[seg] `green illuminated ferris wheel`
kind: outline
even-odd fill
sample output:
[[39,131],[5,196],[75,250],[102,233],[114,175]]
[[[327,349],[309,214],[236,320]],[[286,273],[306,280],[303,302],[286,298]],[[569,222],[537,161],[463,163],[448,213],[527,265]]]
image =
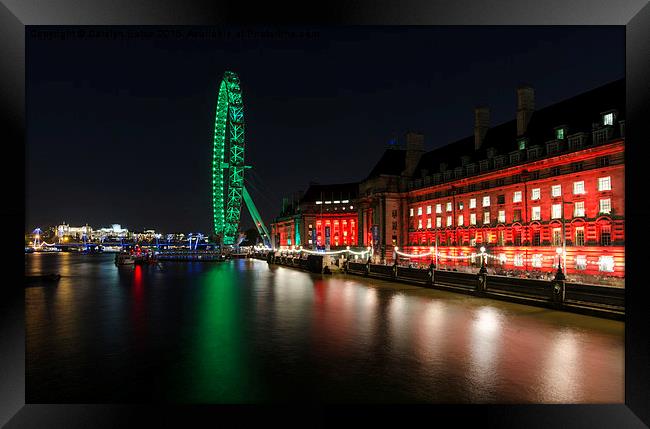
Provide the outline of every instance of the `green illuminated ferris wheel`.
[[265,243],[269,243],[269,234],[253,202],[244,185],[244,170],[249,167],[244,165],[245,141],[245,128],[243,102],[239,78],[234,72],[226,71],[220,83],[213,140],[212,181],[213,223],[215,234],[222,236],[222,243],[227,245],[236,244],[236,237],[238,233],[241,210],[242,199],[245,201],[253,220]]

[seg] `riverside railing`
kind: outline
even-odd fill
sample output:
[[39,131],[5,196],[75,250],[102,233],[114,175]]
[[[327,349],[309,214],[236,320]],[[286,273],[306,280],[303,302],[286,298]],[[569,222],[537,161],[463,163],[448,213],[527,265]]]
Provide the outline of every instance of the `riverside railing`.
[[[427,268],[411,268],[394,265],[386,265],[347,261],[342,266],[344,273],[419,285],[428,287],[492,298],[500,299],[570,311],[580,312],[597,316],[618,319],[623,319],[625,312],[625,293],[623,288],[608,286],[590,285],[551,279],[531,279],[488,274],[441,270],[435,269],[432,264]],[[269,254],[267,262],[304,269],[321,274],[323,266],[314,261],[310,270],[307,257],[276,256]],[[310,259],[316,255],[309,255]]]

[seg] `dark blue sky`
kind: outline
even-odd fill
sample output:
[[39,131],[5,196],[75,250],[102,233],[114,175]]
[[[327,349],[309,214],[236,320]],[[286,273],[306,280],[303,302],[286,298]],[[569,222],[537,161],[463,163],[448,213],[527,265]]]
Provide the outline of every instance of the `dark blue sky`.
[[[278,37],[274,27],[244,28],[244,38],[238,37],[239,28],[230,28],[230,37],[188,37],[189,27],[167,37],[151,28],[156,37],[122,38],[126,32],[94,37],[46,40],[43,35],[27,34],[27,162],[26,229],[65,222],[99,227],[118,222],[129,229],[152,228],[166,232],[210,231],[211,223],[211,152],[218,85],[225,70],[233,70],[241,77],[246,117],[246,162],[254,167],[249,190],[267,224],[279,212],[282,197],[300,189],[305,190],[311,180],[323,183],[362,180],[380,157],[390,139],[411,130],[424,133],[427,150],[473,134],[473,106],[486,103],[490,108],[493,126],[514,118],[516,106],[515,87],[526,82],[535,88],[537,109],[625,76],[625,27],[320,27],[282,29],[316,31],[316,37]],[[275,37],[258,37],[247,31],[269,30]],[[243,206],[243,227],[253,225]]]

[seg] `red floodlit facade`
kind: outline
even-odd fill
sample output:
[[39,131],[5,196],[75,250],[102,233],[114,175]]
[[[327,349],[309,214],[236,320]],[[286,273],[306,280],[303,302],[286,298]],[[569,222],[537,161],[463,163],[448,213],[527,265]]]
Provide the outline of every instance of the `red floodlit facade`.
[[480,248],[485,247],[488,268],[494,270],[555,272],[559,266],[572,278],[587,281],[625,277],[625,178],[624,161],[625,139],[625,83],[619,80],[539,110],[534,109],[534,90],[527,86],[517,87],[516,119],[493,127],[489,126],[489,108],[475,108],[474,134],[429,152],[424,150],[424,135],[407,133],[404,145],[391,143],[366,179],[354,184],[312,186],[291,210],[285,209],[272,225],[273,242],[276,248],[302,246],[313,249],[325,246],[325,228],[330,227],[330,248],[371,247],[373,262],[391,264],[398,253],[413,255],[426,254],[422,257],[407,256],[410,262],[423,265],[432,262],[431,253],[437,249],[439,268],[480,267]]
[[272,242],[276,248],[295,247],[302,246],[308,249],[320,249],[325,248],[336,249],[359,246],[359,215],[354,204],[358,189],[357,184],[328,185],[324,186],[313,184],[305,194],[298,195],[290,206],[286,201],[283,210],[284,216],[279,217],[271,226]]
[[[440,265],[461,266],[480,264],[479,247],[485,247],[489,256],[487,265],[508,270],[556,271],[558,266],[558,249],[560,249],[561,265],[566,273],[623,277],[625,272],[624,253],[624,141],[621,139],[607,144],[537,161],[471,178],[410,192],[408,245],[403,250],[411,254],[426,252],[437,245]],[[504,183],[484,190],[466,191],[470,189],[480,189],[483,183]],[[562,250],[566,248],[566,268]]]

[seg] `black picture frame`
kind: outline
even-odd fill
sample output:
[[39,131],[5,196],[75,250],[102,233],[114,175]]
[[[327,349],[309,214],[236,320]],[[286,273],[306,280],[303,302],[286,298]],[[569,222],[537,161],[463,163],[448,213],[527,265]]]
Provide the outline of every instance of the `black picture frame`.
[[[273,2],[254,8],[246,2],[217,3],[173,0],[145,1],[80,2],[76,1],[40,2],[23,0],[0,6],[0,98],[4,162],[1,171],[5,193],[10,194],[0,208],[0,218],[8,228],[11,245],[4,248],[5,273],[13,273],[4,284],[0,307],[0,423],[10,427],[127,427],[137,423],[164,427],[196,417],[218,425],[226,419],[242,424],[268,423],[276,419],[305,425],[295,417],[297,409],[314,424],[338,423],[365,424],[372,420],[396,425],[416,416],[428,424],[450,421],[462,426],[474,418],[481,426],[500,427],[640,427],[650,427],[650,345],[646,305],[644,219],[649,212],[644,185],[644,155],[650,143],[649,125],[650,121],[650,6],[646,0],[631,0],[612,2],[511,0],[494,2],[448,1],[351,2],[336,4],[329,2],[318,7],[305,2],[284,10]],[[421,25],[624,25],[626,29],[627,140],[626,145],[626,211],[628,215],[626,253],[625,404],[561,405],[435,405],[420,407],[283,406],[279,407],[230,406],[226,407],[169,405],[143,406],[110,404],[66,405],[25,404],[25,364],[24,293],[20,258],[24,227],[25,187],[20,185],[19,171],[25,160],[25,25],[60,25],[235,24],[244,21],[251,23],[346,25],[354,24]]]

